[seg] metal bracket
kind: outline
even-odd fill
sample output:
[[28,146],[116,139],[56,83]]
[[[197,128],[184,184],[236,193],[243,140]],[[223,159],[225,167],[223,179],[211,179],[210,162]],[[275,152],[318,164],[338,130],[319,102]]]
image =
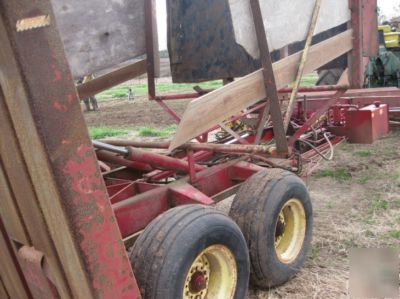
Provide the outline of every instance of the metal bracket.
[[46,262],[44,253],[37,250],[34,247],[22,246],[18,251],[17,255],[22,271],[34,298],[60,298],[56,288],[52,281],[50,277],[48,266]]

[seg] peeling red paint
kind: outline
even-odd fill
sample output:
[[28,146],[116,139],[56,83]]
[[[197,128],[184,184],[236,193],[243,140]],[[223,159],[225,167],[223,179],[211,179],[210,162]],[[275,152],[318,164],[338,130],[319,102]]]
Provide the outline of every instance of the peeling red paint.
[[70,94],[67,95],[67,100],[68,104],[70,104],[74,102],[74,96]]
[[51,66],[53,70],[53,80],[54,82],[61,81],[62,77],[62,72],[58,69],[56,65],[52,64],[54,65]]
[[62,112],[66,112],[68,111],[68,107],[66,105],[62,104],[58,101],[55,101],[53,105],[54,109],[55,109]]
[[127,266],[127,256],[119,233],[116,229],[116,222],[114,214],[108,200],[104,195],[102,178],[98,175],[97,166],[93,158],[91,146],[86,145],[82,145],[77,148],[75,157],[67,162],[64,171],[70,181],[72,189],[76,194],[73,200],[74,207],[70,210],[75,212],[81,217],[73,217],[74,227],[78,227],[78,232],[81,237],[80,247],[86,256],[87,266],[90,270],[92,277],[94,287],[101,293],[103,298],[137,298],[138,294],[137,289],[132,282],[133,274],[131,268]]

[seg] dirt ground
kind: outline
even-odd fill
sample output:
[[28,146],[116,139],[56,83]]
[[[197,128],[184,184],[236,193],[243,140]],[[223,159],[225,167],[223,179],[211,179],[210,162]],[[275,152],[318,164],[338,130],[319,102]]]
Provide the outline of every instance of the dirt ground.
[[[305,265],[299,274],[291,281],[283,286],[267,291],[250,290],[248,299],[285,298],[348,298],[349,260],[349,249],[354,248],[375,248],[400,247],[400,130],[394,128],[391,134],[372,145],[354,145],[343,143],[335,148],[334,161],[320,163],[313,176],[306,179],[313,203],[314,213],[314,227],[312,247]],[[125,101],[113,101],[100,103],[101,112],[85,114],[89,126],[113,126],[124,127],[147,126],[161,127],[175,123],[155,104],[141,99],[132,103]],[[172,106],[180,115],[183,111],[187,102],[171,102]],[[230,203],[226,201],[222,208],[228,211]]]
[[[86,122],[89,127],[139,127],[143,126],[147,127],[162,128],[176,123],[173,118],[166,113],[156,102],[147,100],[145,97],[138,97],[133,101],[129,101],[124,99],[116,100],[99,101],[99,105],[100,111],[85,113]],[[168,101],[168,104],[178,115],[182,115],[187,105],[191,101],[185,100],[181,100],[177,101]]]
[[314,226],[313,239],[311,251],[303,269],[292,281],[281,287],[265,292],[251,290],[249,299],[280,298],[349,298],[348,291],[349,267],[349,249],[354,248],[380,248],[395,247],[400,248],[400,130],[393,131],[389,136],[371,145],[352,145],[344,143],[336,147],[334,160],[330,162],[322,162],[314,175],[306,179],[313,203],[314,213]]

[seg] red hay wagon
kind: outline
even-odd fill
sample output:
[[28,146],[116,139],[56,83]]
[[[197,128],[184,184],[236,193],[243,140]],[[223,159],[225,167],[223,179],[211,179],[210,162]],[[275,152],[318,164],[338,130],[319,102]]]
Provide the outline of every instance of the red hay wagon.
[[[283,284],[295,275],[305,260],[312,236],[312,205],[306,188],[300,177],[311,172],[317,158],[329,159],[327,153],[347,135],[358,142],[371,141],[388,131],[388,115],[400,106],[399,89],[362,89],[365,56],[373,56],[376,34],[376,1],[350,0],[351,21],[348,28],[307,47],[310,59],[300,51],[272,63],[258,0],[250,1],[260,57],[255,71],[235,81],[223,77],[228,84],[218,90],[179,95],[157,96],[154,82],[157,71],[157,42],[155,30],[154,1],[143,1],[145,36],[140,42],[145,48],[147,58],[104,74],[76,88],[70,68],[75,66],[70,56],[67,61],[50,0],[0,1],[0,252],[0,298],[180,298],[207,299],[245,298],[249,283],[263,289]],[[79,100],[144,73],[148,73],[149,99],[158,103],[180,124],[172,142],[145,142],[126,140],[89,140]],[[280,108],[287,106],[286,96],[294,91],[286,86],[297,77],[299,62],[305,62],[305,71],[313,71],[342,55],[348,57],[348,78],[337,85],[298,88],[287,128]],[[182,117],[168,107],[168,100],[194,98]],[[228,217],[213,206],[236,194]],[[59,13],[69,11],[68,2],[58,6]],[[101,42],[114,36],[108,31],[100,35]]]

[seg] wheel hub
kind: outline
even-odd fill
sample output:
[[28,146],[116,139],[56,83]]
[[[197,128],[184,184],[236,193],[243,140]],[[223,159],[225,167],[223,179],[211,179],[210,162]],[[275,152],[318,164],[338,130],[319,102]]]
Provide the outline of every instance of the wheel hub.
[[207,285],[207,279],[204,273],[200,272],[196,272],[192,277],[190,282],[189,285],[190,292],[194,293],[198,293],[206,289]]
[[232,298],[236,287],[237,273],[236,261],[229,249],[221,245],[213,245],[204,250],[196,259],[191,266],[187,275],[183,292],[183,299],[203,299],[207,298],[220,299],[225,299]]
[[281,211],[278,218],[276,226],[275,237],[276,246],[278,243],[279,245],[279,243],[283,236],[285,231],[285,221],[284,216],[282,211]]
[[210,265],[207,258],[204,254],[199,256],[196,260],[192,265],[186,279],[184,293],[186,297],[183,298],[198,299],[203,299],[205,298],[209,280],[210,272]]
[[301,202],[297,199],[290,199],[282,208],[277,219],[275,231],[275,248],[278,259],[282,262],[287,264],[296,259],[302,248],[305,237],[306,223],[305,211]]

